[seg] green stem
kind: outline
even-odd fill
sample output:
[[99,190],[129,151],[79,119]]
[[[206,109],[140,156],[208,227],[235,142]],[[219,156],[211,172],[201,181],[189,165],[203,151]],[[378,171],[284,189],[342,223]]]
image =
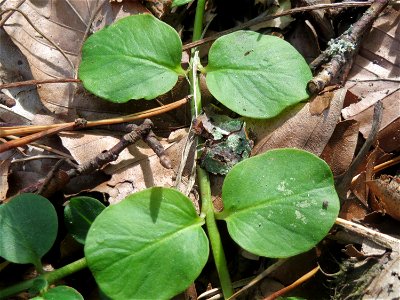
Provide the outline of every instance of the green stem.
[[[197,167],[197,178],[199,182],[201,203],[202,205],[201,214],[206,217],[206,224],[212,252],[217,270],[223,293],[225,298],[228,298],[233,295],[233,289],[231,279],[229,275],[226,259],[214,214],[214,207],[211,198],[210,180],[207,172],[198,166]],[[202,109],[200,88],[197,74],[199,61],[198,53],[198,49],[194,48],[191,53],[191,65],[192,69],[189,72],[189,77],[191,89],[191,93],[193,97],[191,101],[191,107],[192,117],[196,118],[198,114],[200,114]],[[205,4],[206,0],[198,0],[196,10],[196,15],[194,20],[193,41],[197,41],[201,38],[203,27],[203,19]]]
[[[202,204],[202,210],[201,214],[205,217],[207,229],[212,251],[220,281],[223,293],[225,298],[229,298],[233,293],[233,289],[220,236],[215,219],[214,213],[214,209],[211,197],[211,193],[209,177],[207,172],[198,166],[197,167],[197,173],[200,189],[200,196]],[[193,96],[191,102],[191,109],[192,117],[196,117],[200,114],[202,109],[200,88],[197,74],[199,61],[197,48],[191,50],[191,64],[192,68],[189,73],[189,77],[191,88],[191,93]],[[202,26],[206,0],[198,0],[196,10],[193,35],[193,41],[199,40],[202,35]]]
[[193,34],[192,41],[194,42],[200,39],[201,39],[203,27],[203,19],[205,8],[205,6],[206,0],[198,0],[196,10],[195,17]]
[[32,279],[25,281],[19,283],[4,289],[0,291],[0,299],[5,299],[11,296],[31,288],[35,280],[41,278],[46,279],[49,285],[60,279],[79,271],[87,267],[87,263],[85,258],[82,258],[59,269],[44,274]]
[[206,225],[211,246],[211,248],[217,270],[219,276],[220,282],[224,297],[226,299],[233,295],[233,289],[232,284],[229,273],[220,235],[217,226],[214,214],[214,208],[212,202],[210,185],[208,173],[204,170],[198,166],[197,169],[197,174],[199,182],[200,191],[200,195],[202,202],[202,211],[206,216]]
[[48,282],[50,284],[60,279],[70,275],[87,267],[87,263],[86,258],[82,258],[69,264],[61,268],[48,273],[44,274],[44,277]]

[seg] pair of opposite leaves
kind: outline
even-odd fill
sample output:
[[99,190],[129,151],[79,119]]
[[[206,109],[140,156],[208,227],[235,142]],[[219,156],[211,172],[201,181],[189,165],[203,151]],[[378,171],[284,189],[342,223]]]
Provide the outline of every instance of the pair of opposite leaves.
[[[82,49],[82,60],[79,70],[79,76],[86,89],[98,96],[120,104],[131,99],[152,99],[169,91],[176,83],[179,76],[186,76],[186,71],[181,68],[182,44],[177,32],[170,26],[147,14],[141,14],[124,18],[88,38]],[[306,89],[307,83],[312,77],[311,71],[304,59],[290,44],[279,38],[250,31],[238,31],[219,38],[213,43],[208,56],[209,64],[205,67],[207,88],[219,102],[240,115],[260,119],[274,117],[286,108],[308,98]]]

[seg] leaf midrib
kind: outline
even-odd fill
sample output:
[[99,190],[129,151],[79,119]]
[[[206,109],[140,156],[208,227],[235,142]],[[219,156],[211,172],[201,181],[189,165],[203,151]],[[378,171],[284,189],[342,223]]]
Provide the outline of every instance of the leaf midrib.
[[[190,229],[194,227],[200,227],[204,224],[204,220],[202,220],[188,226],[186,226],[182,227],[178,230],[171,233],[167,234],[156,240],[156,242],[152,243],[145,244],[141,249],[124,257],[124,258],[119,259],[106,267],[103,269],[105,270],[110,268],[117,263],[119,263],[126,260],[131,258],[134,256],[140,256],[141,253],[145,251],[155,247],[161,243],[163,243],[171,239],[176,235]],[[111,250],[116,248],[110,248]]]
[[316,191],[329,188],[331,187],[322,187],[320,188],[306,191],[301,193],[293,194],[289,196],[278,197],[274,199],[270,199],[267,203],[263,202],[258,204],[252,205],[247,206],[242,208],[242,207],[237,211],[227,212],[225,215],[223,210],[217,218],[218,219],[228,220],[231,216],[236,216],[249,211],[267,207],[272,205],[280,200],[290,200],[291,198],[300,196],[308,193],[311,191]]
[[154,65],[160,66],[172,71],[177,74],[178,74],[175,69],[179,67],[179,64],[177,64],[173,69],[172,67],[165,64],[161,63],[158,62],[153,59],[145,58],[147,57],[129,55],[123,54],[103,54],[93,55],[94,54],[90,55],[90,58],[103,57],[108,56],[106,57],[119,58],[122,56],[122,57],[129,58],[129,60],[134,59],[136,59],[140,61],[144,61],[152,63]]

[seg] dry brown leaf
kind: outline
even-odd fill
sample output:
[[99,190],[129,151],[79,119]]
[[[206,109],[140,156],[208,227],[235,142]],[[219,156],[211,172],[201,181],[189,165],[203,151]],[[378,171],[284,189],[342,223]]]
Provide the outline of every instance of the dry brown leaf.
[[[339,217],[348,220],[362,220],[367,216],[369,212],[368,207],[361,202],[358,198],[353,197],[351,198],[347,198],[345,202],[343,204],[340,210]],[[365,180],[360,185],[359,183],[360,189],[361,191],[365,191]],[[357,191],[357,185],[355,185],[352,192],[356,193]],[[361,177],[359,182],[361,182],[361,179],[364,178],[362,174],[359,176]],[[359,197],[358,193],[356,197]]]
[[344,98],[346,91],[345,89],[339,89],[335,91],[330,108],[324,114],[318,115],[311,115],[308,103],[303,106],[300,111],[293,115],[284,116],[280,116],[282,124],[275,130],[271,132],[256,144],[252,152],[252,155],[260,154],[270,149],[289,147],[303,149],[311,152],[319,156],[322,152],[329,140],[339,120]]
[[[291,25],[289,24],[295,20],[290,16],[284,16],[282,17],[281,17],[266,21],[250,27],[251,30],[256,31],[265,28],[271,28],[271,27],[283,29],[289,25]],[[278,6],[274,3],[265,11],[265,15],[271,15],[280,13],[286,10],[291,9],[291,1],[289,0],[280,0]]]
[[[80,60],[80,51],[86,31],[90,29],[97,30],[101,26],[112,23],[115,19],[132,14],[148,12],[139,1],[126,1],[121,4],[111,4],[107,1],[101,0],[52,0],[50,1],[26,1],[18,8],[27,15],[34,25],[62,49],[74,65],[72,67],[65,57],[37,32],[33,29],[21,14],[14,12],[10,19],[5,23],[4,28],[14,42],[20,49],[27,59],[34,78],[39,80],[41,79],[74,77]],[[130,105],[113,104],[100,99],[84,91],[81,84],[63,83],[61,84],[46,84],[38,87],[40,98],[49,111],[59,114],[68,114],[70,119],[75,118],[77,114],[88,119],[94,119],[106,117],[108,113],[120,112],[125,114],[134,109],[138,110],[138,106],[130,104]],[[16,6],[17,0],[8,0],[2,9],[12,8]],[[141,104],[140,110],[145,109]],[[93,16],[98,12],[97,18]],[[100,116],[100,112],[105,114]]]
[[320,54],[320,50],[317,33],[314,28],[308,20],[302,22],[297,19],[296,25],[288,36],[287,41],[295,47],[297,51],[299,51],[308,63],[312,62]]
[[391,216],[395,219],[400,221],[400,179],[395,177],[382,175],[379,179],[368,181],[366,183],[369,187],[372,193],[377,197],[385,212],[386,213]]
[[328,143],[321,154],[321,158],[325,160],[328,164],[333,172],[334,176],[338,176],[346,171],[352,162],[357,143],[358,137],[358,132],[359,128],[357,122],[353,120],[349,120],[338,123]]
[[346,84],[350,91],[362,100],[347,107],[342,110],[343,119],[353,119],[358,121],[360,125],[360,131],[366,139],[369,133],[373,110],[373,106],[378,100],[382,101],[384,107],[382,123],[380,130],[381,132],[390,126],[390,132],[380,136],[380,138],[394,138],[397,142],[397,148],[393,142],[379,141],[386,151],[393,151],[399,149],[400,130],[398,121],[400,118],[400,89],[399,85],[400,73],[400,58],[399,54],[400,44],[400,37],[396,33],[400,29],[399,24],[400,12],[392,8],[388,8],[378,19],[375,23],[371,31],[362,45],[349,76],[349,80]]
[[333,90],[338,88],[335,86],[330,86],[328,87],[327,87],[317,95],[312,97],[309,102],[310,102],[310,107],[309,105],[311,115],[319,115],[324,112],[323,111],[329,107],[334,94]]

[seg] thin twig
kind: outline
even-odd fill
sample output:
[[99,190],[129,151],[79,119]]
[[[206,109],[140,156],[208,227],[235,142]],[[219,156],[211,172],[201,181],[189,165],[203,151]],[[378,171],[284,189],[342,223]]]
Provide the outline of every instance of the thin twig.
[[20,163],[22,162],[23,163],[27,161],[35,160],[50,159],[55,159],[59,160],[61,159],[65,159],[65,157],[57,155],[35,155],[37,156],[32,156],[24,158],[16,159],[12,160],[11,163],[11,164]]
[[[124,116],[114,118],[98,120],[94,121],[88,121],[84,128],[96,127],[96,126],[113,124],[124,123],[130,122],[141,119],[148,118],[176,109],[186,104],[190,98],[189,96],[182,99],[169,104],[144,111]],[[64,123],[48,125],[28,126],[20,126],[0,127],[0,137],[18,134],[19,135],[29,134],[38,132],[52,128],[56,128],[68,125],[73,125],[75,122],[70,122],[68,123]]]
[[76,125],[72,122],[55,128],[51,128],[43,131],[32,134],[15,140],[7,141],[6,143],[0,144],[0,153],[7,151],[14,148],[22,146],[42,138],[48,136],[61,132],[61,131],[70,130]]
[[151,130],[152,123],[148,118],[140,125],[134,125],[132,131],[124,135],[111,149],[102,152],[90,160],[80,165],[75,165],[68,160],[62,159],[73,167],[66,171],[53,169],[52,173],[47,176],[45,180],[41,180],[25,188],[21,192],[34,192],[39,191],[40,194],[49,197],[57,191],[60,190],[73,178],[80,175],[89,174],[101,169],[109,163],[118,159],[120,153],[129,146],[135,143],[140,139],[144,140]]
[[[160,162],[162,166],[168,169],[172,169],[172,163],[170,159],[167,155],[164,148],[152,130],[150,130],[147,135],[142,136],[144,142],[152,149],[159,158]],[[101,126],[97,127],[97,129],[103,129],[127,133],[131,132],[136,129],[137,129],[138,125],[134,124],[126,123],[121,124],[116,124]]]
[[346,230],[352,233],[365,238],[377,244],[397,252],[400,251],[400,240],[388,235],[379,232],[368,228],[359,224],[340,218],[336,218],[335,224],[342,227]]
[[372,26],[374,21],[388,4],[390,0],[376,0],[363,15],[363,16],[339,37],[330,43],[329,47],[323,52],[310,64],[310,68],[314,70],[320,66],[324,61],[328,61],[328,63],[324,65],[322,70],[308,83],[308,89],[311,94],[317,94],[330,84],[332,80],[336,78],[346,65],[351,64],[355,55],[358,51],[362,40],[365,35]]
[[339,197],[343,202],[346,197],[347,192],[351,184],[352,179],[356,173],[358,168],[364,159],[370,148],[373,144],[376,139],[380,126],[382,118],[383,106],[381,101],[378,101],[374,107],[374,112],[372,121],[372,125],[370,133],[367,139],[363,145],[355,158],[350,165],[348,169],[343,175],[336,178],[335,182],[336,188]]
[[307,273],[293,283],[286,287],[282,288],[282,289],[275,292],[269,296],[263,299],[266,300],[273,300],[283,295],[297,287],[305,282],[311,278],[319,271],[320,267],[318,266],[312,270]]
[[350,82],[374,82],[378,81],[391,82],[400,82],[400,79],[388,78],[378,78],[374,79],[354,79],[356,80],[350,79],[346,81]]
[[53,179],[55,172],[58,171],[59,168],[64,161],[64,159],[60,159],[51,169],[51,170],[47,175],[41,186],[36,193],[42,195],[46,197],[47,195],[45,192],[45,191],[50,189],[48,186],[51,182]]
[[101,153],[94,158],[87,162],[81,165],[77,169],[73,169],[67,172],[70,178],[75,177],[82,174],[87,174],[91,173],[96,170],[101,169],[105,165],[111,162],[116,160],[121,152],[130,145],[134,144],[140,139],[144,137],[148,134],[151,129],[153,125],[149,119],[145,119],[143,123],[139,126],[136,126],[131,132],[124,135],[117,144],[110,149]]
[[1,16],[7,12],[12,11],[20,13],[33,28],[54,47],[57,49],[68,62],[71,65],[73,73],[74,75],[75,71],[75,67],[73,63],[62,49],[35,26],[26,14],[20,10],[15,8],[10,8],[1,12],[0,15]]
[[232,295],[228,300],[230,300],[234,299],[245,291],[259,282],[270,274],[274,271],[278,269],[289,260],[287,259],[279,259],[279,260],[270,266],[268,268],[258,275],[253,279],[246,285],[241,289]]
[[200,45],[211,42],[224,35],[240,30],[245,29],[263,22],[274,19],[280,17],[297,13],[316,10],[325,10],[335,8],[352,7],[356,7],[369,6],[374,2],[370,1],[365,2],[350,2],[327,4],[319,4],[311,6],[305,7],[301,7],[287,10],[280,13],[269,16],[265,16],[257,17],[239,25],[233,28],[220,32],[213,36],[209,37],[193,42],[184,45],[182,50],[187,50]]
[[[373,167],[373,171],[374,173],[382,171],[382,170],[390,167],[399,163],[400,163],[400,156],[398,156],[398,157],[391,159],[385,162],[380,164]],[[352,178],[351,184],[352,184],[357,180],[360,175],[360,173]]]
[[[74,158],[70,155],[58,150],[53,148],[49,146],[44,145],[33,142],[34,143],[30,143],[30,145],[31,147],[40,149],[45,150],[52,153],[56,154],[62,157],[67,159],[74,160]],[[6,137],[9,139],[16,140],[20,139],[19,138],[19,137],[11,135]]]
[[34,85],[44,84],[53,83],[71,83],[69,82],[77,83],[81,82],[81,80],[72,78],[61,78],[57,79],[53,79],[35,80],[30,80],[18,82],[8,83],[2,84],[0,85],[0,89],[5,89],[19,87]]

